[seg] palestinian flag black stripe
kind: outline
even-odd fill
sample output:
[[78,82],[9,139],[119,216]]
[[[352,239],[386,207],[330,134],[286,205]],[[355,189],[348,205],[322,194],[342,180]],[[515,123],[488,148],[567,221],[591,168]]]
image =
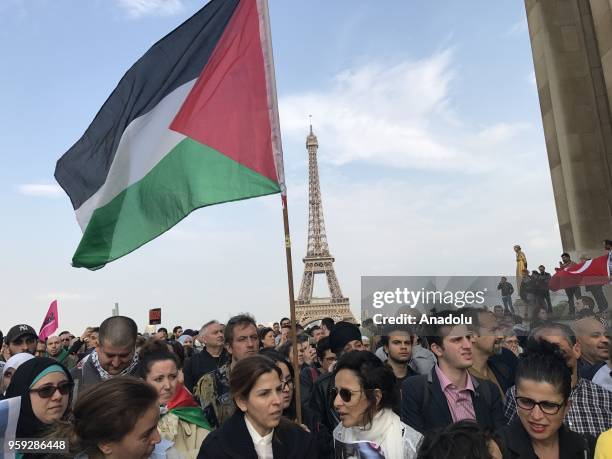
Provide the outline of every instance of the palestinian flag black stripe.
[[197,78],[208,61],[240,0],[213,0],[188,20],[154,45],[129,69],[102,107],[85,133],[58,161],[54,177],[69,196],[75,211],[105,183],[123,132],[133,120],[147,113],[165,97],[181,86]]

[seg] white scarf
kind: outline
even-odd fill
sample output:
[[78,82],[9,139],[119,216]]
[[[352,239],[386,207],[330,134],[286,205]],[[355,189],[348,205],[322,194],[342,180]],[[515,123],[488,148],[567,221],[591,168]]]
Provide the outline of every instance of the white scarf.
[[[96,369],[102,380],[106,380],[110,379],[114,376],[111,375],[105,370],[100,366],[98,355],[96,349],[90,354],[92,363]],[[118,376],[132,375],[135,368],[138,364],[138,354],[134,352],[134,356],[129,366],[122,371]]]
[[347,428],[343,427],[341,423],[334,429],[334,438],[347,443],[359,441],[366,441],[375,443],[381,447],[386,459],[408,459],[415,458],[417,447],[422,435],[413,429],[401,422],[399,417],[390,409],[383,409],[376,414],[371,424],[367,430],[362,427],[353,427]]

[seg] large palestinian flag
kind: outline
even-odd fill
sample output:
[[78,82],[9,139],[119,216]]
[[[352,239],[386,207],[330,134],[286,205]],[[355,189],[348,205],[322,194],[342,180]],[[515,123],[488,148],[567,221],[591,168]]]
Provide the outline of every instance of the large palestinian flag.
[[73,266],[95,269],[132,251],[168,230],[195,209],[203,206],[284,192],[283,166],[267,6],[266,0],[213,0],[196,14],[156,44],[134,64],[121,80],[82,137],[57,163],[55,178],[70,197],[84,235],[73,258]]

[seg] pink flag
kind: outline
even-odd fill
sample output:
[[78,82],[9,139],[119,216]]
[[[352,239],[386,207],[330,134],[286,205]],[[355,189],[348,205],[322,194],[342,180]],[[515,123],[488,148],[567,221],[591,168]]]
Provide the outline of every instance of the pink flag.
[[50,305],[47,313],[44,320],[39,333],[39,341],[45,341],[47,337],[51,335],[54,331],[58,329],[59,324],[58,317],[57,300],[54,300]]

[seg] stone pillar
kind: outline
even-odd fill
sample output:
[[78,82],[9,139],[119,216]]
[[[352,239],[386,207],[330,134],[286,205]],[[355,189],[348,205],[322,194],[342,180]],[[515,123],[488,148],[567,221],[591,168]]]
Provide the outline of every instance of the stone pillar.
[[612,237],[612,129],[609,96],[612,92],[612,9],[608,0],[525,0],[540,105],[552,182],[563,248],[576,260],[585,255],[593,257],[603,254],[603,239]]

